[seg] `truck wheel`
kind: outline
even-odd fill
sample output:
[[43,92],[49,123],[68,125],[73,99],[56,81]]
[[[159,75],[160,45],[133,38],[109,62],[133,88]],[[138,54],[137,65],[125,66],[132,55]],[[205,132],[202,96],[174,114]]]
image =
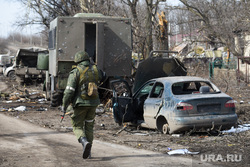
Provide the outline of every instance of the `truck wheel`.
[[52,95],[51,101],[51,105],[52,107],[56,107],[62,104],[62,100],[63,94],[62,92],[53,92]]
[[12,80],[15,80],[16,78],[15,71],[11,71],[8,73],[8,77]]

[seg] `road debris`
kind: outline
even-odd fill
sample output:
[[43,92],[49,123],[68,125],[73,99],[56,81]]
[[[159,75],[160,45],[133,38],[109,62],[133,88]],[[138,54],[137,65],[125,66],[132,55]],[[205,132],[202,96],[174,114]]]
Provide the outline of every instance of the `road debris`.
[[127,125],[124,125],[123,128],[118,131],[114,134],[112,135],[115,136],[119,134],[127,128]]
[[172,134],[172,137],[179,137],[183,136],[183,134]]
[[20,106],[13,109],[16,111],[26,111],[26,106]]
[[41,108],[36,109],[36,111],[47,111],[47,108],[39,107]]
[[250,130],[250,124],[245,124],[241,125],[237,125],[239,126],[236,128],[232,127],[231,129],[222,131],[222,134],[233,133],[238,133]]
[[195,155],[200,153],[198,152],[191,152],[187,149],[176,149],[178,150],[173,150],[168,152],[169,155],[175,155],[182,154],[180,155],[189,154]]

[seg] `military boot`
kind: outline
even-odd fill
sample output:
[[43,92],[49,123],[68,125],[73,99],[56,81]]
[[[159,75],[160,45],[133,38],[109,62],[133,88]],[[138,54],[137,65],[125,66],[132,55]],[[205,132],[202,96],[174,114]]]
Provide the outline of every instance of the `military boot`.
[[80,144],[81,142],[83,146],[83,156],[82,154],[83,159],[87,159],[90,155],[92,145],[90,145],[92,144],[88,142],[86,138],[87,137],[81,137],[79,140]]

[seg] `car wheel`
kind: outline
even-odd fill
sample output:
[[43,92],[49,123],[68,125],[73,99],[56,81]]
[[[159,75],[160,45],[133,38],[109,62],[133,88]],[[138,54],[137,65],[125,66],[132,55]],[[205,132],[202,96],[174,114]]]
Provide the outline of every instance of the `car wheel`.
[[12,80],[15,80],[16,78],[15,71],[11,71],[8,73],[8,77]]
[[162,133],[164,134],[168,134],[170,129],[169,130],[169,125],[168,124],[164,124],[162,128]]

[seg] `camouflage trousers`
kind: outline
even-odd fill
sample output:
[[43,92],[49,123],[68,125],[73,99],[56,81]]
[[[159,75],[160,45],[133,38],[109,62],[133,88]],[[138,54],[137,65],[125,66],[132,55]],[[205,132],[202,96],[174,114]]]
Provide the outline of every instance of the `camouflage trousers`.
[[71,116],[71,122],[73,127],[73,131],[79,142],[80,137],[86,137],[88,142],[93,143],[93,136],[94,120],[95,116],[96,106],[93,106],[89,107],[77,107],[73,109],[73,113]]

